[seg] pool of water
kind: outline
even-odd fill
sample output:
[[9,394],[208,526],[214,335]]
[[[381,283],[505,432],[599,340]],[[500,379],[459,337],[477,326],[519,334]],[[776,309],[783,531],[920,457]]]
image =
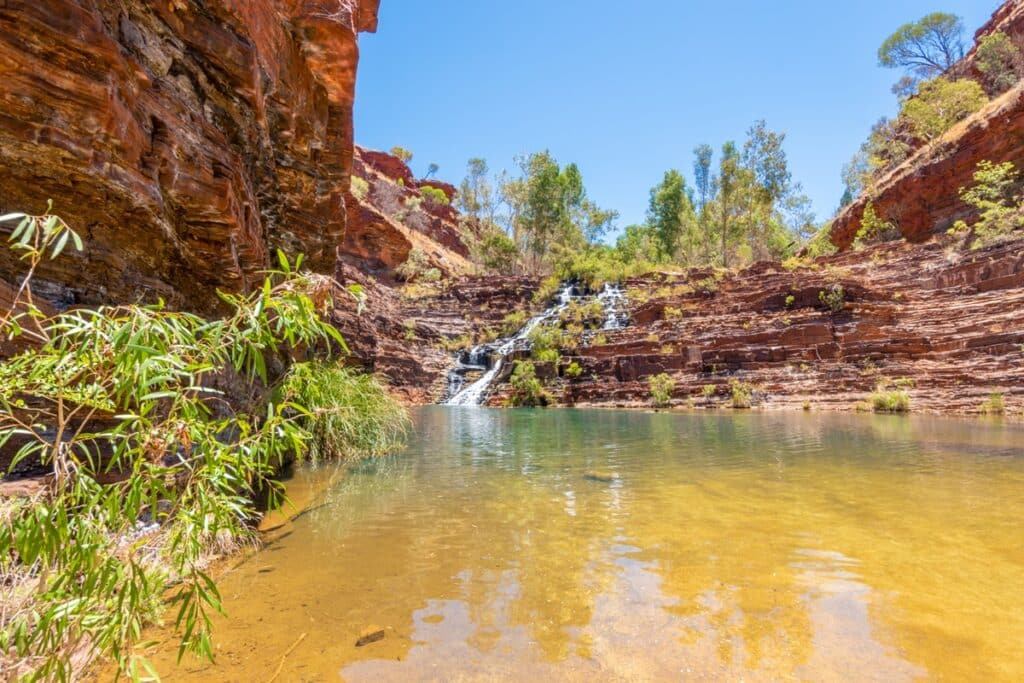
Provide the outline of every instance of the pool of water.
[[[330,467],[298,473],[294,489],[319,490],[311,510],[280,528],[268,546],[221,580],[228,617],[216,624],[217,665],[187,660],[177,668],[170,643],[150,655],[166,680],[239,681],[381,681],[914,680],[1024,680],[1024,426],[976,421],[844,415],[749,413],[658,414],[606,411],[510,411],[436,407],[417,411],[415,433],[405,453],[342,472]],[[358,648],[355,641],[371,626],[383,629],[385,638]]]

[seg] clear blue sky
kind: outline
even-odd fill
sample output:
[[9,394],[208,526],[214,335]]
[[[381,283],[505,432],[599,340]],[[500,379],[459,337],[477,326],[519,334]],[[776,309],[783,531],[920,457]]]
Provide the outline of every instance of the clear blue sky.
[[751,122],[762,117],[772,129],[786,132],[791,171],[813,201],[819,219],[830,217],[841,195],[840,169],[866,137],[873,121],[896,110],[890,87],[900,74],[876,66],[876,51],[883,39],[901,24],[937,10],[961,14],[971,36],[1000,3],[996,0],[861,0],[840,3],[827,0],[706,2],[693,0],[382,0],[379,34],[362,36],[356,107],[356,141],[379,150],[401,145],[414,151],[413,170],[421,175],[432,161],[442,166],[438,177],[457,183],[464,175],[466,159],[481,155],[494,169],[511,168],[513,155],[548,149],[561,161],[579,164],[590,196],[601,206],[621,211],[620,228],[643,219],[650,189],[668,168],[677,167],[692,181],[692,148],[705,141],[718,150],[726,139],[742,140]]

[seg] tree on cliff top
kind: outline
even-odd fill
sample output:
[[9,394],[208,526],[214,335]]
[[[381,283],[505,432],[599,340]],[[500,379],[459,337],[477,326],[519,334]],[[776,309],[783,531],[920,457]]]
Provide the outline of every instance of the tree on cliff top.
[[963,58],[965,50],[963,34],[965,30],[962,19],[955,15],[937,12],[928,15],[915,22],[904,24],[884,41],[878,52],[879,65],[889,68],[901,68],[916,79],[931,78],[946,71],[956,62]]
[[666,172],[661,183],[651,189],[648,213],[648,223],[652,228],[659,255],[663,260],[674,256],[684,233],[691,232],[695,229],[696,218],[683,175],[677,170],[673,169]]
[[394,146],[390,151],[391,155],[400,159],[403,163],[408,164],[410,163],[414,156],[413,152],[401,146]]

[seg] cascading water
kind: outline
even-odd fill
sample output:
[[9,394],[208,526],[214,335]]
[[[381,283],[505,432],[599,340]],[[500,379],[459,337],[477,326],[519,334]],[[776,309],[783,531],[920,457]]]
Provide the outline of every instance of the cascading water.
[[[491,344],[475,348],[469,352],[468,362],[461,361],[449,374],[449,397],[444,405],[463,406],[478,406],[482,404],[493,381],[503,366],[506,358],[537,326],[558,315],[569,305],[573,298],[574,284],[567,284],[559,293],[556,304],[532,319],[513,337],[497,341]],[[486,368],[486,372],[468,387],[464,387],[466,371]],[[489,365],[486,363],[488,355],[493,355],[494,359]],[[474,359],[484,361],[477,365],[473,364]]]
[[[478,406],[483,404],[494,380],[501,370],[508,356],[540,325],[560,315],[573,300],[576,286],[570,283],[563,286],[554,305],[532,319],[512,337],[476,347],[460,354],[456,365],[449,373],[448,399],[443,404],[455,406]],[[607,284],[596,297],[603,307],[605,318],[603,330],[619,330],[628,324],[625,294],[619,285]],[[484,372],[477,380],[466,386],[466,375],[471,372]]]
[[606,320],[602,329],[607,330],[616,330],[624,328],[628,321],[628,315],[625,311],[626,298],[623,290],[619,284],[606,284],[602,291],[597,297],[604,308]]

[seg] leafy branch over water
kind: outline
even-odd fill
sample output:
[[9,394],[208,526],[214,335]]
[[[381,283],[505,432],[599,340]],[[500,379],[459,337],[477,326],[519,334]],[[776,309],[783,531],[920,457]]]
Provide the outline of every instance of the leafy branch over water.
[[250,295],[219,294],[231,312],[217,321],[166,309],[164,305],[100,307],[47,315],[32,298],[31,279],[38,266],[70,245],[82,250],[81,238],[59,218],[49,215],[6,215],[0,221],[18,223],[9,239],[29,267],[10,309],[0,320],[0,329],[8,340],[33,346],[0,364],[0,451],[12,455],[9,469],[44,475],[45,485],[32,494],[0,500],[0,671],[5,677],[35,680],[69,680],[81,663],[98,654],[110,655],[130,677],[156,676],[134,651],[146,622],[159,618],[166,585],[173,584],[174,626],[181,639],[179,657],[189,652],[212,659],[211,614],[222,610],[217,588],[205,569],[211,557],[252,539],[250,522],[257,496],[279,506],[284,492],[272,476],[286,459],[304,454],[313,437],[308,428],[340,405],[321,402],[313,413],[302,404],[303,392],[266,390],[291,356],[345,341],[320,315],[330,305],[331,280],[299,272],[301,258],[294,263],[279,254],[280,269],[268,273],[262,290]]

